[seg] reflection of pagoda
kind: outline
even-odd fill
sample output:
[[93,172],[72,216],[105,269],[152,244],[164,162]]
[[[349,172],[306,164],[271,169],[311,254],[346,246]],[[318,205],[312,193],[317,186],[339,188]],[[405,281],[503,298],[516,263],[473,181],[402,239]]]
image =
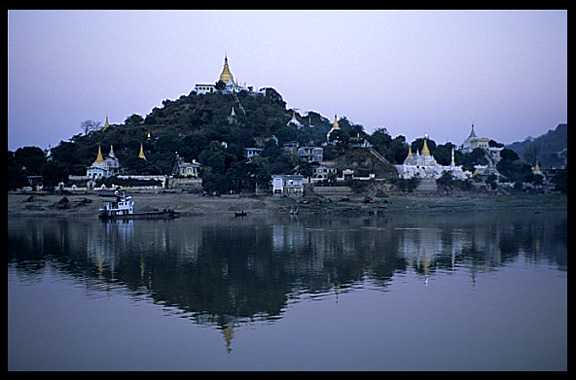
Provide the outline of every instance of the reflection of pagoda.
[[224,326],[218,327],[221,329],[225,339],[226,343],[227,352],[230,353],[232,350],[231,346],[231,342],[234,336],[234,330],[233,332],[234,323],[232,322],[228,322],[223,325]]

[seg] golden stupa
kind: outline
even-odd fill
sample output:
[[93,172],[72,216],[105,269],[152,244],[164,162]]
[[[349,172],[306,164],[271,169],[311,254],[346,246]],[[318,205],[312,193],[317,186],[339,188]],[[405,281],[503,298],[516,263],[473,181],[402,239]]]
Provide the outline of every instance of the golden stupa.
[[428,156],[430,155],[430,152],[428,147],[427,146],[427,140],[425,137],[423,147],[421,151],[421,155]]
[[95,163],[96,163],[100,164],[104,162],[104,159],[101,152],[101,147],[102,146],[98,145],[98,152],[97,157],[95,161]]
[[227,56],[225,56],[225,58],[224,67],[219,80],[227,84],[230,79],[232,79],[233,82],[234,80],[234,79],[229,67],[228,62]]
[[141,143],[139,155],[138,157],[142,159],[146,160],[146,158],[144,154],[143,147],[142,143]]

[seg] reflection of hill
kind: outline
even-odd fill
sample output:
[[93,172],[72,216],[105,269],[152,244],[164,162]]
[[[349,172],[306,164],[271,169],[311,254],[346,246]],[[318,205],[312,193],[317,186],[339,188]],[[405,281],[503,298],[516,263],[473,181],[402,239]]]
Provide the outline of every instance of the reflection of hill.
[[[40,271],[46,261],[51,261],[64,271],[92,283],[110,282],[121,284],[136,294],[148,294],[154,301],[180,310],[191,319],[202,324],[217,324],[231,340],[234,323],[251,320],[275,319],[281,317],[289,300],[304,294],[326,294],[358,284],[367,279],[377,287],[386,288],[396,273],[411,271],[427,276],[434,275],[435,271],[468,271],[471,275],[505,265],[522,253],[527,260],[547,260],[566,271],[566,245],[567,237],[566,216],[549,217],[544,215],[483,213],[477,215],[395,216],[393,221],[380,218],[341,218],[309,217],[293,220],[286,218],[183,218],[171,221],[133,221],[118,223],[102,223],[90,220],[13,219],[9,225],[9,261],[24,271]],[[558,240],[564,244],[564,249],[558,249]]]

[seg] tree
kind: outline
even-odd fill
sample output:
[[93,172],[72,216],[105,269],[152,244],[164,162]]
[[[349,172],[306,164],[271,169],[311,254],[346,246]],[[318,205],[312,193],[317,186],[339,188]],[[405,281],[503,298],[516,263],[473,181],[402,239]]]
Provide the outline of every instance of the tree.
[[228,188],[228,180],[225,174],[215,173],[211,172],[211,168],[207,168],[204,172],[202,179],[202,186],[206,192],[210,194],[217,193],[219,194],[227,192]]
[[249,166],[245,162],[241,161],[237,161],[232,164],[226,173],[227,180],[230,189],[238,193],[245,188],[250,188],[250,173]]
[[434,156],[437,161],[440,165],[450,165],[452,156],[452,149],[455,148],[455,145],[449,142],[448,143],[436,146],[436,148],[434,152]]
[[342,129],[337,129],[330,133],[329,140],[329,142],[336,143],[337,146],[341,148],[347,148],[350,140],[350,138],[349,134]]
[[517,186],[521,187],[521,184],[524,180],[526,176],[532,173],[531,167],[519,159],[518,155],[513,151],[509,149],[504,148],[500,153],[501,159],[497,166],[498,171],[505,176],[508,181],[519,183]]
[[[412,151],[414,153],[418,151],[419,153],[423,148],[424,142],[424,138],[418,138],[414,141],[413,141],[411,145]],[[426,139],[427,143],[427,146],[429,150],[431,155],[435,155],[434,154],[436,148],[436,144],[435,141],[430,139]]]
[[23,169],[21,165],[17,163],[17,162],[12,151],[8,151],[8,189],[13,189],[20,188],[27,185],[26,176]]
[[184,142],[178,134],[175,129],[171,128],[167,128],[159,135],[156,144],[156,151],[163,153],[173,153],[176,151],[180,151],[184,146]]
[[41,169],[41,174],[43,177],[43,183],[45,187],[50,187],[58,185],[58,183],[62,182],[66,182],[68,179],[68,170],[65,164],[61,162],[53,160],[49,160],[43,165]]
[[565,169],[559,169],[551,180],[551,182],[555,183],[556,190],[560,191],[565,194],[567,193],[567,165]]
[[531,165],[531,166],[535,166],[537,161],[537,157],[541,150],[541,144],[537,141],[533,141],[531,144],[526,146],[523,151],[523,156],[527,163]]
[[403,135],[399,135],[393,139],[390,144],[389,147],[384,155],[387,160],[394,164],[402,164],[404,160],[408,154],[408,145],[406,144],[406,140]]
[[100,129],[101,122],[99,122],[92,120],[86,120],[80,123],[81,130],[84,132],[85,136],[94,131],[96,131]]
[[279,105],[285,108],[286,104],[286,102],[284,102],[282,96],[273,88],[269,87],[265,89],[265,91],[266,97],[270,99],[273,103],[274,104]]
[[38,147],[33,146],[30,146],[17,149],[14,155],[16,162],[20,165],[24,167],[26,175],[39,175],[41,170],[42,165],[46,162],[46,157],[42,149]]
[[386,129],[387,128],[379,128],[370,136],[366,139],[371,143],[373,147],[389,161],[394,164],[402,164],[408,153],[408,145],[407,147],[405,136],[399,135],[393,139],[391,137]]
[[450,189],[453,185],[454,180],[453,179],[452,174],[448,171],[446,171],[442,173],[442,174],[436,181],[438,186],[440,186],[444,188],[445,189]]
[[122,161],[122,165],[127,174],[145,174],[147,170],[146,171],[147,164],[146,160],[143,159],[136,156],[132,156]]
[[130,116],[124,121],[125,126],[126,125],[132,125],[134,126],[139,125],[144,123],[144,118],[141,116],[137,114],[134,114]]
[[370,135],[367,139],[379,153],[384,154],[388,148],[392,140],[392,139],[388,132],[386,128],[379,128],[374,131],[371,136]]
[[194,158],[198,158],[199,154],[205,149],[208,144],[208,138],[204,134],[198,133],[195,133],[185,136],[184,141],[185,148],[180,152],[183,157],[188,161],[190,161]]
[[[456,152],[456,159],[457,163],[461,163],[464,170],[468,170],[472,172],[475,170],[473,165],[486,165],[489,163],[486,159],[484,150],[481,148],[475,148],[472,152],[464,154],[460,156],[460,152]],[[461,160],[457,159],[461,156]]]
[[225,89],[226,88],[226,84],[221,80],[218,80],[215,84],[215,88],[220,91]]
[[303,175],[305,177],[310,177],[314,174],[314,170],[312,164],[306,160],[301,159],[299,163],[299,174]]

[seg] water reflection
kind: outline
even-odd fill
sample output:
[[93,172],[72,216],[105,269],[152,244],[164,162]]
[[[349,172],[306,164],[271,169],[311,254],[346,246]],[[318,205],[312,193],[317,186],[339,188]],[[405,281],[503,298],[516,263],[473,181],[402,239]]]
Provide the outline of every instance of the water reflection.
[[460,272],[469,274],[472,287],[478,273],[496,270],[521,256],[530,263],[543,261],[566,272],[567,218],[565,213],[537,215],[525,213],[498,214],[487,213],[474,215],[409,216],[350,218],[306,217],[188,218],[166,221],[142,221],[103,222],[92,220],[62,219],[11,219],[8,228],[8,263],[29,279],[42,272],[48,263],[69,276],[75,277],[93,289],[104,290],[120,285],[136,297],[144,296],[197,323],[219,326],[229,347],[237,324],[252,321],[272,321],[281,317],[289,302],[297,302],[300,297],[332,297],[369,281],[376,288],[385,291],[397,275],[412,271],[422,278],[422,287],[438,272]]

